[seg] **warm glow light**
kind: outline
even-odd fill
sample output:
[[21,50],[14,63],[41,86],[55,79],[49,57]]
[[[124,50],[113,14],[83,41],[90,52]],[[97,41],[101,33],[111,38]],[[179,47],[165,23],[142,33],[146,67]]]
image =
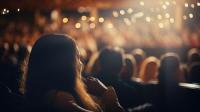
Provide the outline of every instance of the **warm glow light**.
[[164,10],[168,8],[167,7],[166,5],[162,5],[162,7]]
[[184,7],[188,7],[189,6],[188,3],[183,4],[186,6]]
[[167,12],[165,15],[166,18],[169,18],[170,16],[169,12],[168,14]]
[[17,10],[19,13],[20,9],[20,8],[18,8]]
[[145,15],[144,14],[143,12],[139,12],[135,14],[134,17],[139,18]]
[[75,28],[79,29],[81,26],[81,24],[80,23],[76,23],[75,26]]
[[196,6],[193,4],[191,4],[191,8],[194,8]]
[[127,13],[131,14],[133,11],[132,7],[131,9],[130,7],[127,11]]
[[126,25],[130,26],[131,24],[130,20],[128,18],[124,18],[124,21]]
[[118,17],[119,16],[117,11],[113,11],[113,15],[114,17]]
[[87,17],[86,16],[82,16],[81,19],[83,21],[87,20]]
[[5,11],[8,13],[9,13],[9,10]]
[[95,21],[95,17],[90,17],[90,21]]
[[100,17],[99,20],[100,23],[103,23],[104,22],[104,18],[102,17]]
[[68,18],[64,17],[66,18],[63,18],[63,22],[65,25],[68,21]]
[[120,14],[123,15],[125,14],[125,11],[124,10],[120,10]]
[[162,17],[159,13],[159,15],[157,15],[157,17],[159,20],[163,18]]
[[200,2],[197,2],[197,6],[200,6]]
[[91,29],[94,29],[96,27],[95,23],[90,23],[90,25],[89,25]]
[[194,16],[191,12],[189,15],[189,18],[193,18]]
[[166,5],[170,5],[170,4],[167,0],[165,3]]
[[142,1],[140,1],[140,5],[143,6],[144,6],[144,2]]
[[173,4],[176,5],[176,1],[172,1]]
[[108,25],[108,28],[113,28],[113,24],[112,23],[108,23],[107,27]]
[[159,28],[164,28],[164,27],[163,23],[160,23],[158,24]]
[[170,23],[174,23],[175,19],[174,21],[174,18],[170,18]]
[[2,10],[5,12],[6,10],[7,9]]
[[146,21],[149,22],[151,21],[151,18],[150,17],[146,17]]

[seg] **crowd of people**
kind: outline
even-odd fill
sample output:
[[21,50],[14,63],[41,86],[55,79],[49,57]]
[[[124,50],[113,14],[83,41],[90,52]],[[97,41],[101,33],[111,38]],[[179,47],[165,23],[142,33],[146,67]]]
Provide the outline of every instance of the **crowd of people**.
[[[11,111],[28,112],[38,111],[53,112],[169,112],[180,111],[185,112],[196,111],[200,111],[199,105],[200,101],[200,54],[198,32],[194,34],[190,41],[185,38],[176,38],[138,38],[142,35],[134,35],[134,32],[130,33],[121,32],[123,38],[107,38],[114,36],[118,37],[117,31],[112,29],[112,33],[109,33],[109,29],[102,30],[103,26],[101,27],[96,26],[96,29],[87,31],[65,26],[60,23],[54,22],[47,24],[45,18],[38,17],[36,26],[32,27],[25,22],[14,23],[10,22],[2,33],[0,41],[0,111],[11,112]],[[181,49],[181,47],[188,47],[185,51],[188,56],[182,56],[179,52],[156,51],[159,44],[162,47],[167,47],[167,49]],[[142,49],[143,47],[153,49],[149,50]],[[133,36],[132,41],[129,37]],[[55,34],[51,32],[59,32]],[[187,59],[181,59],[185,57]],[[143,39],[146,41],[141,41]]]

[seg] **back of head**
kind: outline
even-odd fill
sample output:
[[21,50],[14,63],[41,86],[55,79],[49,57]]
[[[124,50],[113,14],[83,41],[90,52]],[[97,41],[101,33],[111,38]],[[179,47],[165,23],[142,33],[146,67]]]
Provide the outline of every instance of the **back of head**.
[[200,50],[196,48],[193,48],[189,50],[188,55],[188,60],[189,64],[193,63],[194,62],[200,62]]
[[122,72],[121,75],[121,77],[119,77],[123,80],[130,80],[134,77],[136,70],[136,63],[135,58],[131,55],[127,54],[126,56],[125,54],[125,63],[126,63],[125,67]]
[[161,58],[159,70],[159,74],[158,76],[159,82],[160,84],[169,85],[177,85],[178,83],[178,77],[180,70],[180,60],[178,55],[174,53],[168,53],[164,54]]
[[137,64],[141,63],[144,59],[146,56],[145,52],[141,49],[134,49],[132,52],[132,54],[135,58]]
[[76,74],[76,67],[77,62],[76,58],[78,53],[77,52],[76,45],[74,41],[70,38],[68,36],[55,34],[47,34],[49,35],[45,35],[41,36],[39,40],[37,40],[37,41],[33,47],[29,58],[27,75],[26,88],[26,95],[28,96],[30,95],[29,99],[30,98],[39,97],[46,92],[52,89],[65,90],[72,90],[74,86],[75,82]]
[[191,83],[200,83],[200,63],[194,63],[190,66],[189,71],[189,79]]
[[113,77],[118,77],[118,76],[122,69],[124,61],[123,58],[123,51],[121,49],[117,48],[114,48],[109,47],[105,48],[100,52],[98,61],[99,61],[100,68],[100,72],[102,73],[101,75],[105,74],[106,75],[101,77],[110,77],[111,79],[111,77],[115,78]]
[[155,81],[157,77],[158,67],[159,63],[158,62],[159,60],[155,57],[151,56],[151,57],[146,58],[143,62],[140,69],[140,73],[139,73],[141,81],[144,83],[148,83],[152,81]]

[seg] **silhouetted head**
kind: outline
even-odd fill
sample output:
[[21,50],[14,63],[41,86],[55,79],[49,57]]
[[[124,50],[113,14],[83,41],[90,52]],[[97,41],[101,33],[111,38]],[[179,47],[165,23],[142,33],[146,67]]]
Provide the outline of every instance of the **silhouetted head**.
[[196,48],[193,48],[189,50],[188,55],[188,60],[189,64],[192,64],[194,62],[200,62],[200,50]]
[[166,85],[170,85],[168,86],[173,85],[171,86],[176,85],[178,84],[178,76],[180,72],[180,59],[178,55],[174,53],[167,53],[165,54],[161,57],[159,70],[158,81],[159,79],[159,84]]
[[83,83],[81,79],[81,65],[79,52],[76,45],[75,41],[68,36],[64,35],[52,34],[47,34],[49,35],[44,35],[40,37],[35,44],[32,49],[29,60],[28,65],[27,77],[26,86],[26,91],[25,93],[27,97],[30,101],[36,101],[44,99],[44,97],[48,92],[52,90],[61,91],[66,91],[72,94],[73,95],[77,95],[80,99],[85,107],[92,110],[92,109],[96,108],[95,104],[91,98],[87,93],[84,87]]
[[127,54],[126,56],[125,54],[125,66],[121,74],[121,77],[119,77],[123,80],[131,80],[134,76],[136,72],[136,63],[135,58],[131,55]]
[[144,83],[148,83],[152,81],[156,81],[157,77],[159,62],[159,60],[155,57],[151,57],[153,56],[146,58],[143,62],[140,69],[140,73],[139,73],[141,81]]
[[200,83],[200,63],[194,63],[190,66],[189,71],[189,81],[192,83]]
[[120,49],[118,48],[114,48],[109,47],[105,48],[100,52],[98,61],[99,61],[101,75],[105,74],[106,75],[101,77],[111,77],[109,78],[113,77],[114,78],[119,77],[119,73],[120,73],[124,64],[123,53],[124,52]]

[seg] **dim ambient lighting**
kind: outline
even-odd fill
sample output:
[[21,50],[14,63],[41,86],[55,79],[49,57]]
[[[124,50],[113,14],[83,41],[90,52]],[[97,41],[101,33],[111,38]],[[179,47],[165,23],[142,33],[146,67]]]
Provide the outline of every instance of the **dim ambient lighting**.
[[81,24],[80,23],[76,23],[75,26],[75,28],[79,29],[81,26]]
[[190,5],[187,3],[184,4],[186,8],[187,7]]
[[170,20],[170,23],[174,23],[175,19],[174,21],[174,18],[170,18],[169,22]]
[[95,21],[95,17],[90,17],[90,21]]
[[124,10],[120,10],[120,14],[123,15],[125,14],[125,11]]
[[194,16],[191,12],[189,15],[189,18],[193,18]]
[[86,16],[82,16],[81,19],[83,21],[87,20],[87,17]]
[[118,17],[119,16],[117,11],[113,11],[113,15],[114,17]]
[[127,11],[127,13],[131,14],[133,11],[132,7],[131,9],[130,7]]
[[160,21],[162,18],[162,17],[159,13],[159,15],[157,15],[157,17]]
[[103,23],[104,22],[104,18],[102,17],[100,17],[99,20],[100,23]]
[[68,21],[68,18],[64,17],[66,18],[63,18],[63,22],[65,25]]
[[140,1],[140,5],[143,6],[144,6],[144,2],[142,1]]
[[150,17],[146,17],[146,20],[147,22],[151,22],[151,18]]
[[165,27],[164,26],[163,23],[159,23],[158,25],[160,29],[161,27],[161,29]]
[[89,25],[91,29],[94,29],[96,27],[95,23],[90,23],[90,25]]

